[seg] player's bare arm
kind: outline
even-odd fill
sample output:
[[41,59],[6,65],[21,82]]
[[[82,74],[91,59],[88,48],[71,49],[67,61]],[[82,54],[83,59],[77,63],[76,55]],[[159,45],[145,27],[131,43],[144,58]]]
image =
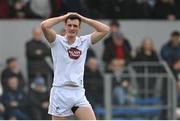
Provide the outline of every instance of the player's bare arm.
[[78,14],[77,15],[81,18],[82,22],[86,23],[91,26],[95,28],[96,31],[92,33],[91,39],[92,43],[93,44],[97,43],[99,41],[107,35],[110,31],[110,30],[109,26],[106,25],[98,21],[88,18],[85,17]]
[[70,15],[72,13],[67,13],[69,14],[66,14],[62,16],[51,18],[46,20],[41,23],[41,27],[45,37],[49,43],[51,43],[55,41],[56,33],[52,28],[53,26],[61,22],[65,22],[63,21],[67,18],[66,17]]

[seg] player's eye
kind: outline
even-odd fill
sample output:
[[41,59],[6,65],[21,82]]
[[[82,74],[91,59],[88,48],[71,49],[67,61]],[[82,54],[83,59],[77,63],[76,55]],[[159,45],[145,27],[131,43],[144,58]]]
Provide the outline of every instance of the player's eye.
[[77,28],[79,26],[75,25],[73,26]]

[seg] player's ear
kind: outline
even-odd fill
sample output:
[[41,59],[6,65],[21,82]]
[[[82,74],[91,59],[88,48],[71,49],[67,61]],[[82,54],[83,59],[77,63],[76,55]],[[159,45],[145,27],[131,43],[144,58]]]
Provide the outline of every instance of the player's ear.
[[81,28],[81,22],[79,25],[79,32]]
[[80,32],[81,28],[79,25],[79,27],[78,34]]
[[64,26],[65,32],[67,30],[67,26],[65,22],[64,21]]

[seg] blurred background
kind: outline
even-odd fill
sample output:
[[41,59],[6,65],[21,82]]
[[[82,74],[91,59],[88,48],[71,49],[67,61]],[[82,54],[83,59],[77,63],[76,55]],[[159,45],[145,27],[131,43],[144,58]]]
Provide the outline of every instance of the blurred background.
[[[68,12],[77,12],[82,15],[88,17],[101,21],[111,27],[111,34],[104,40],[89,48],[86,62],[84,80],[84,86],[86,90],[86,96],[92,105],[98,119],[138,119],[145,119],[150,120],[157,119],[168,120],[180,119],[180,0],[0,0],[0,92],[0,119],[15,119],[19,120],[32,119],[42,120],[51,118],[47,113],[49,101],[49,92],[51,87],[53,75],[51,52],[49,46],[46,42],[39,27],[40,23],[45,19],[62,15]],[[81,31],[79,35],[83,35],[91,33],[94,29],[85,24],[81,24]],[[58,34],[64,35],[63,24],[58,24],[54,28]]]

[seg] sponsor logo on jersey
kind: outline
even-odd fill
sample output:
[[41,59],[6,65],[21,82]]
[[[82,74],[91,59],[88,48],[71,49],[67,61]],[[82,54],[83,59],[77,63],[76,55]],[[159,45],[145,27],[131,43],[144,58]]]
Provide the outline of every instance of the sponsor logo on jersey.
[[68,54],[71,59],[75,59],[75,60],[79,58],[82,52],[80,52],[82,51],[76,48],[71,48],[69,49],[68,50]]

